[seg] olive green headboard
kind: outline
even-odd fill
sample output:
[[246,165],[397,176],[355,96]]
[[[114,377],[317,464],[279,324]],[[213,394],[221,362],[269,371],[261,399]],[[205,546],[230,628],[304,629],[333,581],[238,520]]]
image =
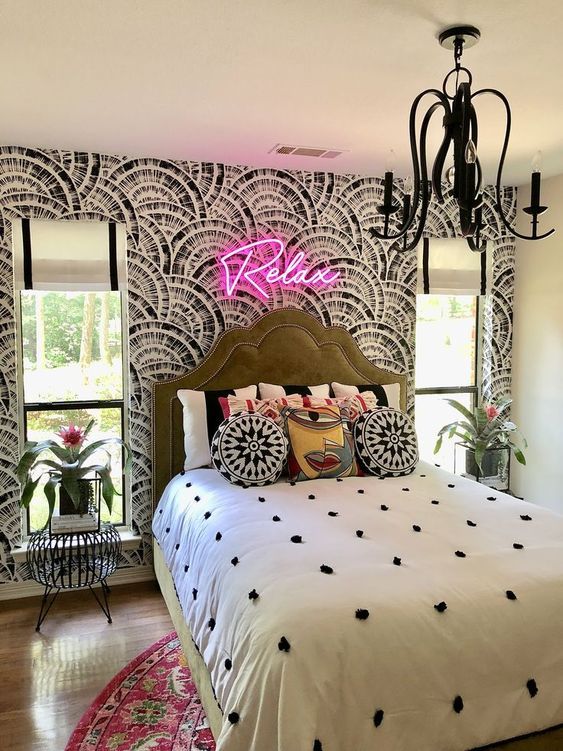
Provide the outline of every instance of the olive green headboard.
[[252,327],[231,329],[222,334],[202,362],[188,373],[173,380],[153,383],[152,423],[153,503],[157,503],[168,481],[183,468],[184,450],[182,408],[176,394],[179,389],[213,390],[242,387],[260,382],[312,385],[334,381],[352,384],[376,383],[380,384],[399,383],[401,391],[401,408],[406,410],[406,376],[381,369],[371,363],[361,352],[351,334],[342,327],[325,327],[316,319],[307,313],[294,309],[280,309],[264,315]]

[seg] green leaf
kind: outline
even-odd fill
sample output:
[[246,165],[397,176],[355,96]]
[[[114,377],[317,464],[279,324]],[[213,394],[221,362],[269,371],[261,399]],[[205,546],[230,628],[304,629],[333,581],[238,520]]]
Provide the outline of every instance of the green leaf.
[[113,504],[113,498],[115,494],[118,494],[113,484],[108,467],[104,467],[98,470],[102,484],[102,496],[111,515],[112,512]]
[[475,427],[477,427],[476,419],[472,412],[466,408],[463,404],[453,399],[446,399],[444,400],[457,410]]
[[84,432],[84,439],[86,438],[95,424],[95,420],[93,417],[88,424]]
[[49,450],[58,458],[64,461],[68,459],[68,451],[51,439],[39,442],[29,442],[34,445],[26,444],[29,447],[24,452],[17,466],[16,471],[18,478],[22,484],[36,461],[38,456],[44,451]]
[[67,492],[76,509],[79,509],[81,500],[80,493],[80,488],[78,483],[78,479],[76,475],[76,469],[69,470],[63,470],[61,473],[61,478],[60,482],[61,484]]
[[442,445],[443,439],[441,434],[439,434],[439,436],[436,442],[433,453],[436,454],[440,451]]
[[55,489],[58,484],[59,484],[59,480],[55,478],[50,478],[47,482],[44,487],[44,492],[47,499],[49,509],[48,518],[44,528],[46,528],[53,514],[54,509],[56,500]]
[[29,480],[25,485],[22,492],[20,499],[20,505],[24,508],[28,507],[33,497],[35,491],[38,485],[40,480],[43,475],[41,474],[34,480]]
[[522,451],[518,448],[514,446],[513,447],[514,455],[518,462],[522,464],[522,465],[526,465],[526,460]]

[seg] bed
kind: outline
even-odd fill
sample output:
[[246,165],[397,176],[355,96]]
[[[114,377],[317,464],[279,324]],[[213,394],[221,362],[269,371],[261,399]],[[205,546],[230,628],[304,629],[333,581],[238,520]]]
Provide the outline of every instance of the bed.
[[[403,409],[406,403],[406,377],[377,368],[363,356],[348,331],[325,327],[303,311],[281,310],[265,315],[252,328],[226,331],[199,366],[175,381],[155,384],[153,395],[153,470],[155,571],[194,677],[218,751],[452,751],[485,747],[532,751],[562,749],[563,676],[563,517],[422,462],[411,476],[391,478],[352,477],[342,481],[314,480],[293,485],[283,481],[261,489],[233,487],[213,469],[196,469],[182,474],[184,455],[181,406],[175,395],[179,388],[218,389],[268,381],[274,383],[399,383]],[[501,746],[500,740],[521,738]]]

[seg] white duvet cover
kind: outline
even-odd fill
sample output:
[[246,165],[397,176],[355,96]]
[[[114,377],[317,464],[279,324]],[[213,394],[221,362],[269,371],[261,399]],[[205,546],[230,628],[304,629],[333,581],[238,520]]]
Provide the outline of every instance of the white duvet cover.
[[284,481],[265,488],[241,489],[228,484],[215,470],[199,469],[174,478],[165,490],[152,526],[172,574],[187,623],[208,668],[225,720],[216,744],[218,751],[459,751],[563,723],[563,517],[422,462],[412,476],[380,480],[373,477],[308,481],[291,486]]

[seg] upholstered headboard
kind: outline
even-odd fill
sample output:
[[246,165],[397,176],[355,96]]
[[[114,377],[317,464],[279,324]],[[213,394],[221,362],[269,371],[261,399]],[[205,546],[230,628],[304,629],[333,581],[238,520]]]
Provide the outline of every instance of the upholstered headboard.
[[376,383],[380,384],[399,383],[401,390],[401,408],[406,409],[406,376],[381,369],[371,363],[362,353],[350,333],[342,327],[325,327],[316,319],[303,311],[292,309],[280,309],[264,315],[251,327],[232,328],[221,336],[201,363],[188,373],[173,380],[153,383],[153,432],[153,504],[157,503],[168,481],[183,468],[184,458],[183,425],[182,407],[176,395],[179,389],[213,390],[242,387],[260,382],[312,385],[334,381],[352,384]]

